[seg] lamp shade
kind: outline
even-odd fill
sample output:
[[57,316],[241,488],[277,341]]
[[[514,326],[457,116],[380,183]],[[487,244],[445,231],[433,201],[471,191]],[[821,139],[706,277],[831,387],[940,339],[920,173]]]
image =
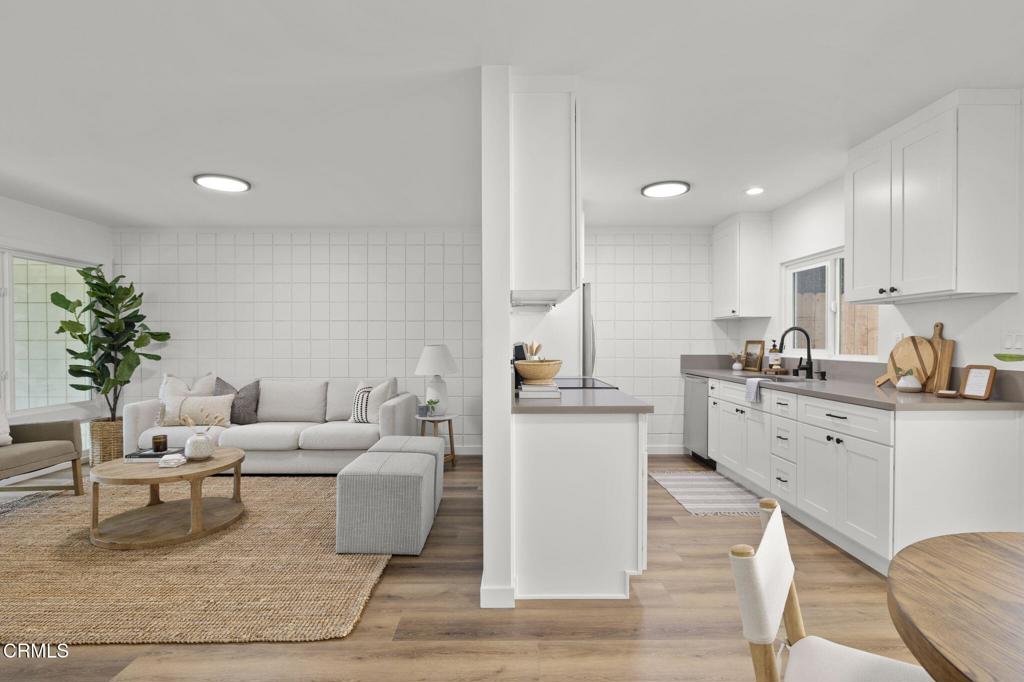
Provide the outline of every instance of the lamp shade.
[[425,345],[414,374],[426,376],[452,374],[458,372],[458,367],[447,345],[443,344]]

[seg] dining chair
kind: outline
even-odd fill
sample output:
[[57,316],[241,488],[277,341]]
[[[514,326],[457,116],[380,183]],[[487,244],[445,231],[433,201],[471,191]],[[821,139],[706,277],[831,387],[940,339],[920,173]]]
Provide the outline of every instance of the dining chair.
[[[759,506],[763,533],[757,550],[748,545],[734,545],[730,551],[730,558],[739,599],[744,638],[748,640],[753,663],[756,682],[840,682],[929,682],[933,679],[920,667],[844,646],[822,638],[806,634],[794,580],[794,568],[783,523],[782,511],[775,499],[762,499]],[[781,624],[785,625],[789,655],[784,678],[780,671],[779,656],[774,647]]]

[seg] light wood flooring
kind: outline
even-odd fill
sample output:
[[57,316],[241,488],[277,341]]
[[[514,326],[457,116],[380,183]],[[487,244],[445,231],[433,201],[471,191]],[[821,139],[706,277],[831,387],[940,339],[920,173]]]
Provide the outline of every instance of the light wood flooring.
[[[630,601],[528,601],[511,610],[483,610],[477,607],[481,567],[481,459],[460,457],[457,470],[446,472],[444,500],[422,556],[394,557],[354,632],[346,639],[298,644],[75,646],[66,660],[23,662],[0,659],[0,680],[152,681],[183,679],[252,682],[374,680],[384,682],[490,680],[582,682],[657,680],[743,682],[754,679],[747,647],[741,636],[738,610],[727,553],[733,543],[757,543],[760,525],[756,517],[693,517],[653,480],[649,482],[649,570],[633,581]],[[891,657],[912,661],[888,618],[884,579],[787,517],[787,528],[797,571],[796,578],[808,632]],[[685,456],[652,456],[650,469],[692,469],[700,467]],[[88,598],[88,577],[83,575],[82,598]]]

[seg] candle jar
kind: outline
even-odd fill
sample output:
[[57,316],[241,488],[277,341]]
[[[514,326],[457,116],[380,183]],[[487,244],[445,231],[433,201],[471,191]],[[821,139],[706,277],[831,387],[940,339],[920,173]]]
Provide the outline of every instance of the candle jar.
[[167,435],[156,435],[152,437],[152,448],[154,452],[166,452],[168,444],[168,440]]

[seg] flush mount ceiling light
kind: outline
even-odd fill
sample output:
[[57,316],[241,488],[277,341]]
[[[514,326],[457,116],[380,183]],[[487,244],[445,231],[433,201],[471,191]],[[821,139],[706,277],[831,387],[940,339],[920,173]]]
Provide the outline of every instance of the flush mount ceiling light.
[[237,193],[248,191],[251,187],[251,183],[245,180],[227,175],[204,173],[196,175],[193,179],[194,183],[204,188],[220,192]]
[[749,196],[755,196],[763,194],[765,190],[764,191],[764,187],[754,186],[749,188],[744,192]]
[[691,187],[689,182],[683,181],[674,180],[670,181],[660,181],[646,185],[641,188],[642,195],[649,198],[670,198],[680,196],[688,192]]

